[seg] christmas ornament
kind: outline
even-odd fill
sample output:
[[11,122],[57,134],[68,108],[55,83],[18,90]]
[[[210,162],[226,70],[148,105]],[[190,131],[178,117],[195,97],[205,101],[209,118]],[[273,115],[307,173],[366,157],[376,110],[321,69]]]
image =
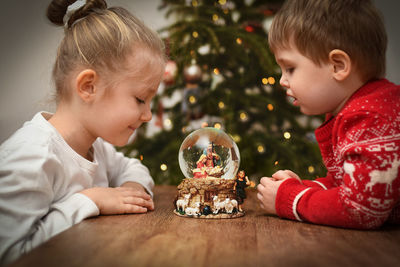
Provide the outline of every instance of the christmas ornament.
[[202,92],[201,88],[199,84],[202,80],[202,71],[199,65],[192,63],[192,64],[184,68],[184,76],[186,83],[185,87],[183,91],[183,99],[181,107],[182,113],[186,114],[185,118],[187,122],[190,120],[195,120],[200,118],[204,115],[202,111],[201,104],[200,106],[199,101],[202,96]]
[[193,63],[190,65],[185,67],[184,70],[184,77],[186,82],[189,83],[198,83],[201,81],[202,77],[202,71],[199,65]]
[[199,85],[191,83],[187,83],[186,86],[183,91],[183,98],[181,106],[181,110],[186,116],[185,118],[187,122],[190,120],[196,120],[202,118],[204,114],[203,114],[201,106],[199,103],[199,101],[202,96],[202,91]]
[[163,77],[163,82],[167,85],[172,85],[175,81],[175,80],[177,73],[177,65],[175,62],[175,61],[170,60],[166,63],[165,70]]
[[254,27],[253,27],[249,25],[248,24],[245,28],[246,31],[249,32],[254,32]]

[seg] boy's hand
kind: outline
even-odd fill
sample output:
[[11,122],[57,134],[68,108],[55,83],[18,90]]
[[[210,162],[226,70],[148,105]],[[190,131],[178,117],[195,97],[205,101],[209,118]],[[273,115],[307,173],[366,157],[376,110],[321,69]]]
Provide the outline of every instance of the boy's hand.
[[100,214],[107,215],[117,214],[134,213],[144,213],[148,211],[154,209],[154,204],[151,198],[148,194],[144,192],[144,189],[140,190],[127,186],[123,186],[125,187],[109,188],[98,187],[86,189],[80,192],[90,198],[96,204],[100,211]]
[[261,177],[260,182],[257,187],[258,193],[257,192],[257,197],[261,203],[260,205],[267,213],[272,214],[276,214],[275,204],[277,191],[280,185],[283,181],[284,180],[277,180],[273,178],[267,177]]
[[270,177],[264,177],[260,179],[260,183],[257,187],[258,192],[257,197],[261,202],[260,206],[269,214],[276,214],[276,210],[275,205],[277,192],[279,187],[285,179],[292,178],[299,179],[297,180],[301,181],[300,177],[292,171],[288,170],[279,170]]
[[283,180],[289,178],[295,178],[299,180],[301,183],[301,180],[299,176],[297,174],[290,170],[280,170],[272,174],[272,178],[276,180]]

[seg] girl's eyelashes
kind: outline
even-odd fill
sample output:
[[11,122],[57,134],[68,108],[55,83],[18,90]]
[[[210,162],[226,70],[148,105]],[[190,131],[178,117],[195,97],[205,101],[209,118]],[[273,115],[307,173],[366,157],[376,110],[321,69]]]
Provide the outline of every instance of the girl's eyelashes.
[[135,97],[138,103],[141,104],[145,104],[145,100],[143,100],[137,97]]

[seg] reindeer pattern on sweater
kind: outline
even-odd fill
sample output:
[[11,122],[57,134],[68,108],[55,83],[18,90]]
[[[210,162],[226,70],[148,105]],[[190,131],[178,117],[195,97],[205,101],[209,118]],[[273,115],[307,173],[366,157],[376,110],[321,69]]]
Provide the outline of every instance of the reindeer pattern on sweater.
[[280,216],[290,218],[295,218],[316,223],[345,227],[367,229],[380,227],[385,221],[400,223],[400,177],[399,172],[400,156],[400,87],[384,79],[371,82],[359,89],[349,100],[337,116],[332,117],[316,130],[316,135],[324,162],[328,172],[326,177],[317,179],[313,181],[305,181],[301,184],[295,181],[284,182],[278,190],[277,199],[277,211]]

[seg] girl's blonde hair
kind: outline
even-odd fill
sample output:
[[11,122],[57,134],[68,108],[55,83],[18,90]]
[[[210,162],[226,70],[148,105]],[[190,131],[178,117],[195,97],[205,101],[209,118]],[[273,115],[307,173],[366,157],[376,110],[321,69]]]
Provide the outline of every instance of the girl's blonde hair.
[[329,52],[335,49],[341,49],[347,53],[364,79],[367,80],[382,78],[385,74],[387,38],[382,17],[379,12],[370,0],[287,0],[275,17],[269,31],[269,44],[272,51],[281,48],[286,48],[293,44],[304,55],[319,65],[324,62],[328,61]]
[[47,12],[47,16],[50,21],[56,25],[65,27],[65,35],[59,46],[55,63],[53,69],[53,77],[56,88],[56,97],[57,102],[62,98],[68,96],[66,79],[69,74],[79,66],[91,68],[101,73],[103,71],[115,71],[124,67],[124,62],[130,53],[135,53],[134,48],[139,46],[148,48],[152,54],[159,57],[162,65],[165,61],[164,44],[157,34],[146,26],[137,18],[125,9],[120,7],[115,7],[107,8],[107,3],[103,0],[87,0],[85,4],[71,14],[66,15],[68,7],[77,0],[53,0],[48,7]]

